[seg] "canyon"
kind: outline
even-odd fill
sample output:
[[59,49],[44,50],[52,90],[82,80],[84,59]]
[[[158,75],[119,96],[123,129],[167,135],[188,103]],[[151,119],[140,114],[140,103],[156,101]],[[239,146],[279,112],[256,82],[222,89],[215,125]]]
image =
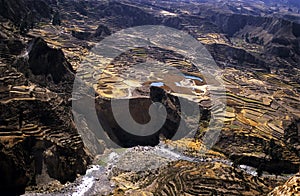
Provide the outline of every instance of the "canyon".
[[[299,4],[295,1],[224,1],[215,3],[209,0],[181,1],[124,0],[120,1],[24,0],[2,0],[0,4],[0,82],[0,175],[0,193],[33,195],[37,193],[57,195],[77,193],[81,183],[89,187],[78,195],[284,195],[299,194],[299,188],[300,145],[299,141],[300,119],[299,43],[300,39]],[[97,44],[125,29],[144,25],[153,26],[161,25],[187,33],[207,50],[217,67],[214,74],[222,83],[224,90],[209,90],[211,79],[200,71],[192,60],[169,48],[150,47],[134,47],[108,62],[97,54]],[[134,129],[135,123],[146,124],[154,120],[159,121],[166,119],[158,128],[153,125],[157,132],[149,134],[146,130]],[[208,135],[217,130],[219,134],[213,146],[205,146]],[[210,125],[211,119],[222,119],[222,125]],[[128,114],[135,121],[129,121],[119,122]],[[146,38],[143,42],[158,42]],[[184,112],[183,105],[187,108],[190,114]],[[216,103],[210,101],[215,95]],[[156,115],[151,115],[152,108]],[[128,133],[128,126],[132,128]]]

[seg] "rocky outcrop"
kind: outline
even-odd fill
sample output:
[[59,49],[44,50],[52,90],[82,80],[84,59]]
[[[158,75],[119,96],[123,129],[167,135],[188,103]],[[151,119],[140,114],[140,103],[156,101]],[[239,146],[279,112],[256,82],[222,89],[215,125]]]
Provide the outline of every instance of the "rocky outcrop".
[[183,25],[182,27],[183,19],[179,17],[168,17],[162,21],[162,24],[170,27],[178,29],[182,29]]
[[99,36],[104,37],[111,35],[111,32],[108,27],[104,26],[105,25],[100,24],[97,29],[94,35],[94,36],[99,37]]
[[2,64],[1,69],[7,71],[1,71],[1,81],[2,79],[0,105],[1,111],[0,120],[0,135],[1,151],[0,172],[3,176],[1,179],[0,192],[22,193],[26,186],[40,183],[39,176],[45,173],[49,177],[59,180],[63,183],[74,180],[78,174],[84,174],[89,161],[89,158],[84,149],[83,144],[72,122],[70,110],[65,102],[64,97],[61,97],[45,88],[42,88],[35,85],[26,86],[28,82],[21,73],[7,65]]
[[51,79],[54,83],[58,83],[63,80],[65,80],[66,76],[72,74],[73,69],[72,69],[71,65],[67,62],[62,51],[57,49],[53,49],[47,46],[47,44],[43,39],[39,38],[38,38],[34,40],[33,41],[29,47],[30,48],[28,61],[31,72],[35,75],[42,75],[51,77]]
[[[0,154],[1,158],[0,165],[0,173],[2,177],[0,181],[0,190],[1,194],[22,194],[27,186],[42,183],[47,183],[55,178],[62,183],[75,180],[78,174],[84,174],[90,161],[81,139],[72,121],[72,116],[68,100],[73,78],[72,68],[66,60],[62,51],[48,47],[45,41],[40,38],[35,39],[31,44],[28,57],[26,55],[16,56],[25,50],[26,45],[17,36],[11,40],[4,40],[4,44],[6,43],[7,48],[4,56],[1,50],[0,71],[0,79],[1,83],[0,88],[1,93],[0,100]],[[43,78],[50,77],[49,81],[45,82]],[[64,94],[59,94],[56,92],[64,92]],[[62,88],[61,84],[65,84]]]

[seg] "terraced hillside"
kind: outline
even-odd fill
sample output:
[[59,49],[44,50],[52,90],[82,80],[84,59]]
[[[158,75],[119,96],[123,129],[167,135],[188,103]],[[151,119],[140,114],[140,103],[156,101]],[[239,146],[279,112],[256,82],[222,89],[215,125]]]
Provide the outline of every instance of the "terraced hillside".
[[[48,186],[46,193],[60,194],[73,190],[72,185],[62,185],[68,181],[80,180],[93,158],[100,169],[91,179],[91,186],[95,194],[103,194],[128,195],[251,195],[278,195],[292,187],[297,183],[297,176],[283,185],[290,175],[299,172],[300,160],[299,147],[300,108],[299,57],[299,11],[297,5],[284,2],[242,1],[238,3],[229,0],[219,4],[211,1],[141,1],[73,1],[69,0],[9,1],[5,0],[0,2],[0,91],[0,175],[0,191],[23,193],[26,186],[32,192],[45,192],[44,185],[57,179],[61,185],[52,190]],[[110,62],[95,54],[95,46],[104,39],[123,29],[141,25],[164,25],[188,33],[205,46],[218,66],[215,76],[223,82],[226,91],[210,90],[209,79],[199,71],[191,59],[167,48],[155,47],[136,47],[123,53]],[[129,134],[120,124],[111,104],[114,100],[121,115],[128,109],[126,104],[130,102],[129,113],[136,122],[145,124],[153,118],[160,120],[165,116],[166,120],[155,134],[144,137],[133,134],[135,124],[130,121],[124,123],[133,128]],[[212,149],[205,149],[205,135],[211,131],[210,119],[223,119],[224,123],[213,128],[221,133]],[[85,82],[84,92],[92,92],[93,97],[74,93],[75,75]],[[201,113],[198,119],[195,111],[188,119],[180,107],[182,102]],[[158,114],[152,117],[148,111],[152,102],[159,102],[166,110],[157,109]],[[210,99],[216,95],[218,104],[213,105]],[[225,116],[223,116],[221,103],[226,103]],[[174,138],[178,131],[183,131],[182,137]],[[146,134],[148,130],[137,130],[141,135]],[[91,109],[86,99],[95,105]],[[196,127],[193,132],[189,132],[190,126]],[[99,129],[97,122],[101,124],[103,130]]]
[[[0,124],[1,158],[0,170],[1,176],[1,193],[10,194],[19,194],[24,192],[26,186],[41,183],[47,183],[53,179],[57,179],[63,183],[74,180],[78,174],[84,174],[90,159],[86,152],[82,141],[76,130],[72,120],[70,109],[67,109],[69,94],[66,92],[72,88],[72,80],[73,74],[64,67],[65,61],[64,55],[61,50],[55,50],[48,47],[46,42],[41,39],[37,39],[30,43],[32,49],[26,50],[28,38],[23,37],[19,34],[23,30],[18,27],[21,18],[25,15],[29,13],[24,1],[18,2],[20,7],[16,7],[16,2],[4,2],[1,2],[1,9],[6,6],[9,10],[13,6],[9,13],[1,12],[1,48],[0,53],[1,57],[0,86],[1,91],[0,104],[1,111]],[[45,66],[54,65],[48,61],[49,55],[56,59],[57,66],[55,72],[49,73],[44,69],[41,73],[36,66],[42,64]],[[59,69],[63,71],[60,74],[63,78],[57,77],[55,83],[53,80]],[[43,19],[37,14],[36,20]],[[11,14],[20,14],[19,18]],[[12,16],[16,21],[10,20]],[[24,13],[19,9],[25,9]],[[69,87],[63,86],[68,83]],[[37,7],[40,2],[36,2]],[[44,54],[44,59],[40,57]]]

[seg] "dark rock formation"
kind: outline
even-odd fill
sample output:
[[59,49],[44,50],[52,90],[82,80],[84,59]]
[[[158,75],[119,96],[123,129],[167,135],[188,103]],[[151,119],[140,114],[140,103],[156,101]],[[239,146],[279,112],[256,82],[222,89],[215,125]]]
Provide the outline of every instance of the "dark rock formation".
[[1,190],[0,192],[5,194],[13,192],[17,194],[22,194],[29,180],[29,176],[24,168],[28,167],[27,166],[25,161],[19,161],[21,160],[25,160],[26,157],[27,159],[27,155],[22,152],[24,152],[23,150],[19,151],[22,146],[12,148],[11,147],[9,155],[8,153],[4,151],[5,149],[3,145],[1,144],[0,150],[1,149],[0,155],[1,159],[0,168],[0,172],[2,177],[1,180]]
[[[18,191],[24,191],[25,186],[37,184],[37,177],[43,173],[47,173],[50,177],[59,180],[63,183],[75,180],[77,174],[84,174],[89,160],[89,158],[83,148],[83,144],[71,120],[70,114],[65,104],[57,105],[62,100],[58,97],[54,98],[55,93],[47,93],[41,89],[34,90],[27,93],[22,91],[21,86],[19,92],[15,91],[6,97],[2,98],[0,102],[1,111],[5,111],[5,113],[1,113],[0,119],[1,151],[0,172],[2,174],[0,192],[5,191],[13,192]],[[49,99],[52,95],[53,100]]]
[[170,27],[178,29],[182,29],[182,25],[183,21],[181,18],[177,17],[169,17],[162,21],[163,24]]
[[56,12],[55,13],[53,17],[52,22],[53,25],[57,25],[60,26],[61,24],[61,17],[59,12],[58,11]]
[[41,75],[50,76],[56,84],[63,80],[66,76],[66,75],[70,74],[74,71],[73,70],[71,66],[66,60],[62,51],[57,49],[53,49],[47,46],[47,43],[42,39],[40,38],[36,38],[31,44],[29,54],[29,59],[28,61],[30,69],[34,75]]
[[[5,195],[10,194],[14,195],[24,193],[25,187],[29,185],[34,185],[41,182],[41,176],[48,176],[48,178],[43,179],[45,184],[50,178],[56,179],[63,183],[75,180],[78,174],[84,174],[90,159],[85,150],[82,142],[73,123],[70,108],[68,101],[70,91],[74,77],[73,70],[70,65],[66,60],[62,51],[48,47],[45,41],[40,38],[35,39],[30,45],[28,58],[25,56],[17,56],[23,52],[27,45],[21,40],[20,35],[13,33],[15,27],[10,22],[6,20],[7,24],[11,25],[11,28],[1,28],[1,34],[4,38],[1,42],[1,49],[0,78],[1,82],[0,89],[1,93],[0,100],[0,173],[2,177],[0,181],[0,193]],[[3,12],[1,11],[2,16],[13,21],[16,26],[30,13],[27,3],[30,1],[1,1],[2,4],[1,9],[8,9]],[[47,13],[47,7],[37,1],[30,5],[37,7],[31,11],[40,10],[45,14],[37,17],[46,17]],[[47,77],[52,78],[46,84],[44,80]],[[60,91],[65,93],[61,94],[56,93]]]
[[100,37],[105,37],[111,35],[111,32],[108,27],[104,26],[105,25],[100,24],[97,29],[94,35],[97,37],[102,36]]

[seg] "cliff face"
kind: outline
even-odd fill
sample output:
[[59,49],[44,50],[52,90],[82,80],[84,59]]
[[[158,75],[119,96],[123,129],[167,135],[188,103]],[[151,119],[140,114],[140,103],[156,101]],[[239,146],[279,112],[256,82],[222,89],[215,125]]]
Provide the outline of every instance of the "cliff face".
[[[10,28],[4,28],[1,26],[1,35],[3,35],[1,42],[1,49],[0,78],[1,82],[0,87],[1,94],[0,99],[0,154],[1,158],[0,163],[0,169],[1,179],[0,192],[4,194],[19,194],[24,193],[25,187],[39,183],[46,183],[52,179],[56,179],[63,183],[75,180],[78,174],[84,174],[90,159],[85,150],[82,142],[72,121],[72,117],[68,99],[70,95],[74,78],[71,66],[67,61],[62,51],[48,47],[46,42],[42,38],[37,38],[27,45],[23,40],[19,34],[12,32],[16,30],[22,33],[23,28],[29,28],[33,23],[43,19],[48,20],[51,18],[51,10],[48,4],[43,1],[1,1],[0,3],[2,20],[7,21],[1,25],[8,24]],[[28,55],[23,55],[28,49]],[[64,92],[64,94],[58,94],[58,92]]]
[[[55,83],[52,85],[52,91],[40,84],[45,84],[43,80],[37,77],[32,80],[25,78],[22,72],[17,71],[17,69],[7,64],[1,63],[1,97],[0,104],[1,112],[0,119],[1,151],[0,172],[3,177],[1,179],[1,191],[15,192],[22,193],[26,186],[41,183],[38,179],[40,175],[45,174],[51,178],[59,180],[63,183],[75,180],[78,174],[84,174],[89,161],[89,158],[84,149],[83,144],[74,126],[68,101],[68,91],[64,89],[66,94],[61,96],[57,94],[61,89],[55,90]],[[27,67],[25,74],[32,74],[28,64],[22,67],[23,71]],[[60,78],[53,77],[53,80],[49,80],[47,83],[61,82]],[[58,59],[63,57],[55,55],[51,58]],[[42,74],[51,74],[51,67],[49,72]],[[46,178],[43,183],[47,182]],[[59,70],[58,66],[55,70]],[[63,66],[62,70],[66,70]],[[46,76],[41,77],[46,79]]]
[[67,61],[64,56],[62,50],[54,49],[48,47],[46,42],[42,39],[40,38],[36,38],[38,39],[33,40],[29,47],[30,48],[28,61],[29,67],[31,71],[34,75],[42,75],[46,77],[46,79],[49,75],[50,79],[49,80],[54,82],[55,83],[60,83],[58,82],[69,80],[71,83],[73,78],[74,81],[74,77],[72,77],[73,72],[73,68],[71,66]]

